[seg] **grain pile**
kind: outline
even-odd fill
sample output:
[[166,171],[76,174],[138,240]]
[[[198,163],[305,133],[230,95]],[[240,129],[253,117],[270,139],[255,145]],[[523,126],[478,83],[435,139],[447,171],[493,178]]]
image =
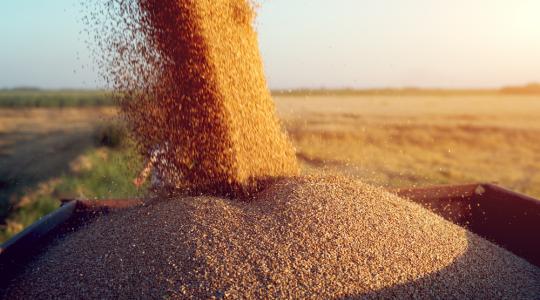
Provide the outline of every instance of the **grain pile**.
[[52,244],[46,253],[36,259],[19,279],[13,282],[8,296],[16,298],[50,297],[79,298],[235,298],[312,298],[327,299],[347,297],[450,298],[492,298],[533,299],[540,295],[540,270],[510,253],[410,202],[368,185],[343,178],[284,178],[258,195],[258,201],[246,203],[211,197],[178,198],[156,201],[146,206],[102,217],[78,231]]
[[[111,55],[108,67],[110,81],[118,93],[124,113],[144,154],[158,145],[165,153],[159,168],[178,186],[197,196],[177,196],[155,199],[142,206],[101,216],[74,232],[53,241],[14,279],[6,292],[6,298],[169,298],[316,298],[379,297],[502,298],[536,298],[540,293],[540,270],[508,252],[410,202],[360,182],[338,177],[288,177],[297,173],[294,151],[279,125],[264,79],[255,33],[252,27],[253,11],[247,0],[110,0],[108,10],[119,12],[118,29],[105,39],[105,47]],[[254,196],[251,202],[234,201],[224,196]],[[260,183],[275,178],[261,192]]]
[[108,9],[117,15],[115,22],[122,25],[106,29],[113,33],[106,35],[104,55],[108,60],[106,77],[119,96],[123,114],[131,127],[142,154],[147,155],[156,147],[165,152],[155,167],[175,186],[191,194],[202,194],[244,196],[259,189],[259,185],[272,178],[297,175],[298,170],[294,149],[280,126],[265,79],[256,34],[253,28],[254,10],[248,0],[154,0],[120,1],[109,1]]

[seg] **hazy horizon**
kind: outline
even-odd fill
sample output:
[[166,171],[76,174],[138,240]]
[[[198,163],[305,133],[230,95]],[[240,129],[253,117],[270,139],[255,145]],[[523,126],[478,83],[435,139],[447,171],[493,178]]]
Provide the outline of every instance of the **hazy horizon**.
[[[462,0],[442,3],[424,0],[411,0],[406,3],[393,0],[370,1],[342,0],[333,2],[322,0],[263,0],[256,24],[259,35],[261,51],[270,88],[275,90],[298,89],[340,89],[407,88],[488,89],[523,85],[540,81],[540,20],[536,15],[540,9],[540,2],[529,0],[518,1],[480,0],[473,2]],[[77,0],[60,0],[45,3],[37,0],[21,0],[0,3],[0,38],[3,42],[0,58],[0,88],[11,88],[23,86],[45,88],[92,89],[103,87],[84,41],[81,6]]]

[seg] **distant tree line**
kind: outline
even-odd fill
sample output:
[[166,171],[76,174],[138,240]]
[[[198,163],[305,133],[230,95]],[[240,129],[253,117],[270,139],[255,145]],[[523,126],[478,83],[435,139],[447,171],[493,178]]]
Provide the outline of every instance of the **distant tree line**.
[[111,106],[115,104],[110,93],[105,91],[97,90],[42,90],[35,88],[18,88],[14,89],[6,89],[0,90],[0,107],[5,108],[23,108],[32,107],[36,108],[43,107],[56,107],[60,108],[67,107],[90,107]]

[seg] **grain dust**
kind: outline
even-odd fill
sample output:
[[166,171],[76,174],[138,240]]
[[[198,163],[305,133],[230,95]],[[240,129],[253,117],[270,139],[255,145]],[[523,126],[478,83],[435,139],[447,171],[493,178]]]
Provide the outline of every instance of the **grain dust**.
[[180,197],[156,201],[145,206],[102,217],[73,234],[58,240],[29,266],[24,274],[12,284],[9,294],[16,298],[31,298],[39,296],[77,298],[225,298],[234,299],[287,298],[292,299],[315,298],[320,299],[351,298],[412,298],[491,299],[495,298],[534,299],[540,295],[540,270],[522,259],[413,203],[363,183],[339,177],[284,178],[256,196],[259,200],[248,203],[213,197]]
[[253,27],[255,14],[252,4],[246,0],[204,0],[190,1],[168,0],[139,0],[135,1],[109,1],[111,10],[116,15],[117,28],[105,28],[112,33],[105,35],[103,55],[109,60],[104,67],[107,71],[106,78],[116,92],[122,108],[122,114],[128,122],[142,154],[147,156],[156,148],[164,153],[155,167],[160,174],[164,174],[171,186],[189,194],[206,194],[243,197],[260,189],[262,184],[274,178],[298,175],[298,169],[294,148],[280,125],[266,82],[258,46],[257,35]]

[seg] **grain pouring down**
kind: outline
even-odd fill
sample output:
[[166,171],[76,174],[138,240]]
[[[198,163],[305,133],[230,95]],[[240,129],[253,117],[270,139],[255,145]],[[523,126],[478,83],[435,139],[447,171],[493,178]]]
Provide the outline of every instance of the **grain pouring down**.
[[[138,11],[131,13],[132,3],[122,3],[119,8],[126,13],[124,21],[134,31],[129,35],[121,34],[117,36],[128,39],[106,45],[113,45],[108,50],[116,57],[109,80],[121,97],[122,112],[128,121],[141,151],[145,155],[158,147],[162,153],[155,167],[164,176],[169,187],[191,194],[203,194],[246,196],[259,189],[260,185],[273,178],[297,175],[298,168],[293,147],[280,126],[264,75],[255,32],[252,27],[254,12],[250,4],[243,1],[165,1],[143,0],[138,2]],[[141,43],[133,45],[131,39],[136,35]]]
[[119,95],[122,110],[142,154],[155,161],[169,194],[150,194],[142,206],[99,216],[75,232],[56,238],[12,283],[6,294],[12,298],[56,297],[73,298],[173,298],[177,299],[306,298],[332,299],[351,298],[505,298],[536,299],[540,294],[540,269],[515,255],[415,204],[380,189],[346,177],[323,176],[300,176],[293,147],[280,126],[265,80],[253,24],[254,12],[252,4],[245,0],[140,0],[136,1],[109,1],[108,14],[120,14],[121,26],[109,36],[104,53],[110,82]]

